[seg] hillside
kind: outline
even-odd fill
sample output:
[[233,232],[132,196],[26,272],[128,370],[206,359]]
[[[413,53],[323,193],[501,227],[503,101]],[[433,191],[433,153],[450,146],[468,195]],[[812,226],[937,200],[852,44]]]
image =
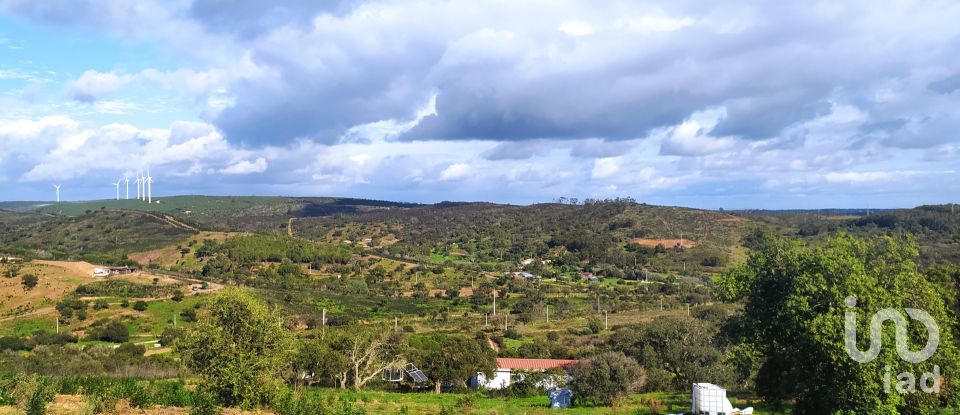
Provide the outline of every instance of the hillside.
[[120,256],[133,252],[157,248],[174,243],[193,233],[189,230],[173,225],[154,214],[142,212],[104,209],[93,211],[76,216],[55,216],[31,214],[0,214],[0,225],[4,231],[0,235],[0,246],[13,246],[37,250],[39,255],[56,257],[92,253],[102,253]]
[[373,210],[415,206],[414,204],[346,198],[312,197],[223,196],[205,196],[187,195],[157,198],[150,204],[136,200],[100,200],[77,202],[66,202],[54,205],[44,205],[36,207],[37,212],[70,216],[77,216],[100,209],[119,209],[155,212],[171,215],[186,223],[209,230],[242,230],[247,231],[270,230],[277,228],[290,217],[325,216],[339,214],[365,212]]

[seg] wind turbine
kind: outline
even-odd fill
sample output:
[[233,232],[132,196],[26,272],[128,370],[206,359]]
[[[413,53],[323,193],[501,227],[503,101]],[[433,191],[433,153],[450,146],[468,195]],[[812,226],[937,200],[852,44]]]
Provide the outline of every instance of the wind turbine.
[[126,186],[125,199],[128,200],[129,200],[129,178],[126,174],[124,178],[125,188]]
[[147,192],[147,198],[148,204],[152,203],[152,181],[153,179],[148,168],[146,179]]
[[116,192],[116,200],[119,200],[119,186],[121,182],[119,179],[118,181],[114,183],[110,183],[113,184],[115,186]]
[[60,189],[62,185],[60,184],[53,184],[53,186],[56,190],[56,202],[59,203],[60,203]]
[[135,182],[136,186],[136,199],[140,201],[141,196],[140,187],[141,180],[140,177],[140,173],[138,170]]

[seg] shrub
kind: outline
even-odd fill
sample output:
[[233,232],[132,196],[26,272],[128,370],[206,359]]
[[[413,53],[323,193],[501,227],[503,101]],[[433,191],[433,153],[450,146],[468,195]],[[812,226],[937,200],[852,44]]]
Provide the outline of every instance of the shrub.
[[96,335],[96,339],[116,343],[126,343],[129,339],[129,332],[126,326],[118,321],[113,321],[104,326]]
[[21,277],[21,282],[25,289],[26,290],[30,290],[34,288],[38,283],[38,277],[32,274],[26,274]]
[[212,393],[205,388],[200,387],[192,394],[192,405],[190,409],[190,415],[220,415],[222,412],[220,407],[218,406],[216,398]]
[[145,311],[148,307],[148,306],[147,302],[141,300],[137,300],[133,305],[133,309],[137,311]]
[[609,405],[641,386],[644,380],[644,372],[634,359],[630,358],[619,352],[606,352],[597,355],[588,360],[582,361],[571,368],[571,374],[573,378],[570,385],[578,402]]
[[57,390],[56,385],[47,378],[35,374],[29,375],[18,374],[13,381],[13,396],[19,410],[27,415],[42,415],[46,413],[46,405],[53,400]]

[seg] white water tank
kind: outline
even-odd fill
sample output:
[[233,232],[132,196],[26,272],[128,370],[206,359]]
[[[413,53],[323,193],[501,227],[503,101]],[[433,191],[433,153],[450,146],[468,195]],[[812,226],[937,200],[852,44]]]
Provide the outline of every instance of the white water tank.
[[722,387],[708,383],[694,383],[692,387],[692,413],[696,415],[733,415],[734,409],[726,396],[726,391]]

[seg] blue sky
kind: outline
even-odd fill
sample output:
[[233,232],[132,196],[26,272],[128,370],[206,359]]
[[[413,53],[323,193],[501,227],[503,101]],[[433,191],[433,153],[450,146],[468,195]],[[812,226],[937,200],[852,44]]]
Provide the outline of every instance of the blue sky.
[[649,203],[714,208],[908,207],[921,204],[956,202],[960,153],[960,4],[949,2],[774,2],[737,0],[728,2],[442,1],[339,1],[253,0],[237,3],[219,0],[129,1],[111,0],[0,0],[0,200],[47,200],[53,198],[52,183],[61,183],[67,200],[108,198],[114,194],[111,182],[149,168],[155,179],[155,194],[331,195],[407,201],[480,200],[526,204],[550,201],[562,196],[583,198],[630,197]]

